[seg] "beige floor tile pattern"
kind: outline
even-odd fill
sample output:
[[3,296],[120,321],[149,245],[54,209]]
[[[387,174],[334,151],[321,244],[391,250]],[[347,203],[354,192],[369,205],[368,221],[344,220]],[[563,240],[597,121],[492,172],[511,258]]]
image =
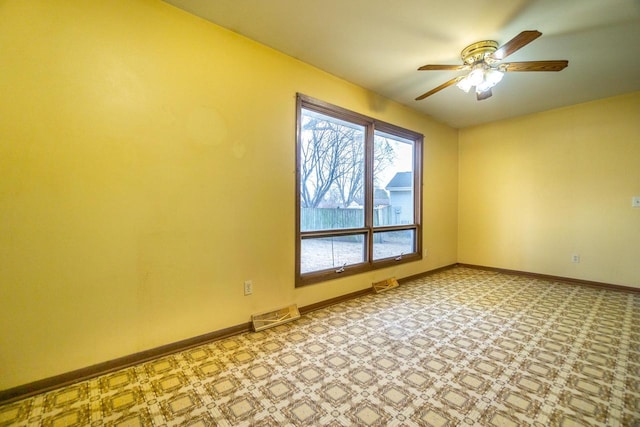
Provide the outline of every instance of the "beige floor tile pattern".
[[252,426],[507,426],[640,426],[640,294],[584,287],[466,268],[453,268],[380,294],[373,294],[310,313],[295,322],[257,333],[247,333],[185,351],[0,407],[0,425],[83,426]]

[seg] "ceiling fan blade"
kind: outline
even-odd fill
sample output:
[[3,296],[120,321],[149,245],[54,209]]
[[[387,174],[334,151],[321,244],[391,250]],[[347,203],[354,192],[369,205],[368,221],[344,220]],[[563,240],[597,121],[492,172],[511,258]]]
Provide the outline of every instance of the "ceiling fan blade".
[[416,98],[414,99],[417,101],[421,100],[438,92],[443,89],[455,84],[465,76],[458,76],[427,92],[423,94]]
[[491,89],[488,89],[482,92],[476,92],[478,102],[479,101],[481,101],[487,99],[492,96],[492,92]]
[[417,69],[422,71],[427,70],[461,70],[468,69],[469,67],[465,65],[425,65]]
[[505,67],[505,71],[509,72],[516,71],[560,71],[568,66],[568,60],[547,60],[545,61],[539,61],[517,62],[507,63],[501,64],[500,68]]
[[494,52],[490,57],[496,60],[501,60],[505,58],[528,44],[542,35],[542,33],[536,30],[528,30],[522,32],[503,45]]

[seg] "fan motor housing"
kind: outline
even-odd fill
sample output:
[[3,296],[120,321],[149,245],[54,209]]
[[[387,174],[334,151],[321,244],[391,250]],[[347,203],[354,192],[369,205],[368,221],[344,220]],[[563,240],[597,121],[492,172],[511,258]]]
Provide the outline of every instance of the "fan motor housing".
[[487,40],[483,41],[480,41],[472,44],[463,49],[461,53],[461,57],[464,63],[470,65],[480,62],[484,62],[486,57],[491,54],[495,52],[498,48],[498,42],[491,40]]

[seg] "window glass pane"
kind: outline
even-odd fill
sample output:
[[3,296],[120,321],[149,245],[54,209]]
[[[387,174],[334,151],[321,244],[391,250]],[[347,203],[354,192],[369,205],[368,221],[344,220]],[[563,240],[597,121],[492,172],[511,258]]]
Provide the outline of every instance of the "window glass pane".
[[401,231],[377,232],[374,233],[373,252],[373,259],[376,260],[386,258],[396,257],[413,253],[415,252],[415,248],[414,244],[415,238],[415,230],[399,230]]
[[364,242],[365,242],[364,235],[350,235],[346,236],[337,236],[318,238],[309,238],[301,240],[301,273],[305,273],[329,269],[333,268],[338,269],[341,267],[364,262],[365,247]]
[[374,226],[380,226],[404,224],[414,224],[414,192],[413,165],[414,141],[378,131],[376,130],[374,144]]
[[365,142],[365,130],[364,126],[354,124],[302,108],[301,115],[301,137],[299,142],[300,156],[300,231],[309,231],[352,228],[360,228],[364,226],[363,204],[364,206]]

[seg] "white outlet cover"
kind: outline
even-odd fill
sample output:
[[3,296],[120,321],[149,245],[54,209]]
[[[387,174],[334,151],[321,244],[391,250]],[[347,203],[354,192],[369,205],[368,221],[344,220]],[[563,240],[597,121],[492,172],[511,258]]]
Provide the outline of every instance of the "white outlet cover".
[[640,196],[635,196],[633,197],[632,198],[632,207],[640,207]]
[[246,280],[244,283],[244,295],[251,295],[253,292],[253,284],[251,280]]

